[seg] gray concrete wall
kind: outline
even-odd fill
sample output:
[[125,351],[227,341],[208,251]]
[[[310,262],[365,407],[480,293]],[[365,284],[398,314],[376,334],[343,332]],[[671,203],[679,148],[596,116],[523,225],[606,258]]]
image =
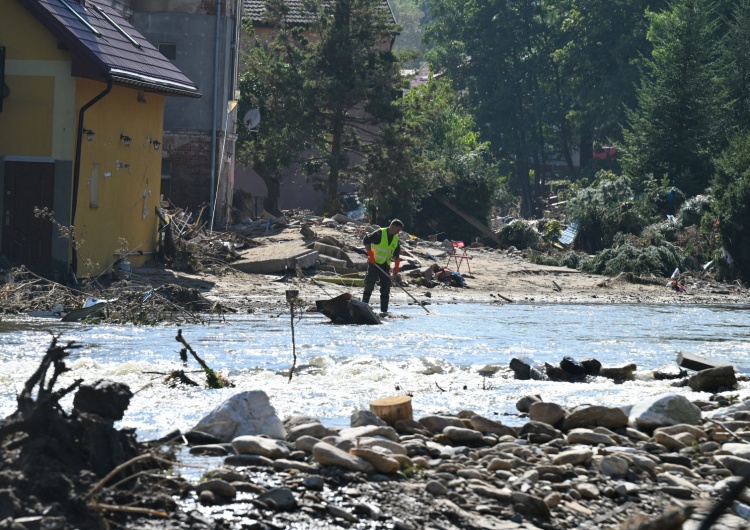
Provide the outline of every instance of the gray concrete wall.
[[214,91],[218,80],[219,93],[216,126],[218,130],[228,129],[233,132],[234,120],[226,120],[226,109],[227,101],[233,98],[233,79],[229,79],[233,55],[234,23],[232,19],[225,16],[221,17],[220,27],[219,78],[215,78],[214,69],[216,46],[216,20],[214,15],[183,13],[147,13],[137,12],[132,15],[131,23],[150,42],[157,47],[160,42],[175,43],[177,58],[171,62],[197,85],[202,95],[200,99],[176,97],[167,97],[165,107],[165,129],[180,129],[210,131],[212,127],[212,118],[214,102]]

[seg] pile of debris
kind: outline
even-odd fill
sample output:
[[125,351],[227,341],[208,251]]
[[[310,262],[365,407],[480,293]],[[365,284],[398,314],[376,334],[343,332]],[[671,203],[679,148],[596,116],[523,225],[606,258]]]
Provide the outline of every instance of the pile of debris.
[[155,287],[126,280],[93,282],[75,287],[70,287],[42,277],[22,267],[10,271],[8,281],[0,286],[0,312],[7,314],[26,314],[37,317],[53,318],[68,322],[80,321],[143,324],[153,324],[158,322],[203,323],[212,314],[222,315],[230,310],[215,302],[211,302],[195,289],[169,284],[165,284]]
[[[18,408],[12,415],[0,421],[0,454],[2,458],[0,477],[0,527],[17,529],[54,528],[59,530],[125,528],[147,528],[156,519],[169,520],[172,529],[213,528],[211,524],[177,510],[175,499],[187,493],[191,486],[176,476],[168,478],[159,471],[173,466],[176,456],[159,445],[137,443],[133,429],[116,430],[113,424],[122,418],[133,394],[126,385],[109,381],[99,381],[86,386],[80,378],[67,388],[53,388],[62,373],[69,370],[64,361],[79,346],[71,342],[61,345],[55,336],[38,368],[25,384],[18,398]],[[73,408],[68,415],[59,402],[74,391]]]

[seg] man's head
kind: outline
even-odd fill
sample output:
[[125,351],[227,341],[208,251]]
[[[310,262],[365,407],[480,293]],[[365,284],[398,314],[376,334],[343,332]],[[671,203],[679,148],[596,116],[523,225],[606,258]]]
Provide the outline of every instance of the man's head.
[[404,225],[403,224],[399,219],[394,219],[390,224],[388,230],[388,231],[391,235],[396,234],[397,234],[402,230]]

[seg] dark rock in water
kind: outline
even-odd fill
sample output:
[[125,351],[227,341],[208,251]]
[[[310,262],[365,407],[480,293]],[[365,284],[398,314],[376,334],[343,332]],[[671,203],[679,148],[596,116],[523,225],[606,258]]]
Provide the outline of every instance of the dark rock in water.
[[223,441],[211,434],[196,430],[192,430],[185,433],[184,434],[185,439],[187,440],[188,444],[192,446],[197,445],[204,445],[219,444]]
[[692,390],[696,391],[717,392],[727,391],[736,389],[737,381],[733,366],[729,365],[719,366],[719,367],[702,370],[688,379],[688,384]]
[[73,404],[74,410],[80,413],[87,413],[96,414],[106,420],[118,421],[122,419],[131,399],[133,395],[127,385],[107,380],[100,380],[90,385],[81,385],[75,395]]
[[379,324],[381,323],[379,318],[366,303],[357,300],[353,300],[351,293],[345,293],[329,300],[320,300],[316,301],[316,307],[318,311],[328,317],[333,322],[337,324]]
[[561,360],[560,364],[560,368],[575,379],[582,379],[588,374],[588,370],[586,368],[582,363],[573,359],[572,357],[566,356]]
[[595,375],[599,374],[602,366],[601,362],[596,359],[592,358],[586,358],[581,361],[581,364],[585,367],[587,375]]

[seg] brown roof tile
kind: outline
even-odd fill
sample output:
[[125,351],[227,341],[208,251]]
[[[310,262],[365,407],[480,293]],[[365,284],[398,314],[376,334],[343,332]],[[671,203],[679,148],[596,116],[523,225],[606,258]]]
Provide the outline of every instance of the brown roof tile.
[[134,85],[148,90],[172,94],[200,97],[197,86],[168,60],[116,11],[103,2],[96,0],[85,0],[82,6],[79,0],[18,0],[75,53],[82,55],[96,66],[103,78],[111,78],[118,83]]
[[[312,23],[314,19],[310,12],[305,9],[303,0],[284,0],[289,9],[289,14],[286,20],[292,24],[308,25]],[[264,0],[243,0],[243,14],[245,19],[261,25],[265,23],[264,12]],[[394,15],[388,0],[382,0],[383,6],[387,8],[391,16],[392,22],[395,23]],[[322,0],[323,5],[333,5],[333,0]]]

